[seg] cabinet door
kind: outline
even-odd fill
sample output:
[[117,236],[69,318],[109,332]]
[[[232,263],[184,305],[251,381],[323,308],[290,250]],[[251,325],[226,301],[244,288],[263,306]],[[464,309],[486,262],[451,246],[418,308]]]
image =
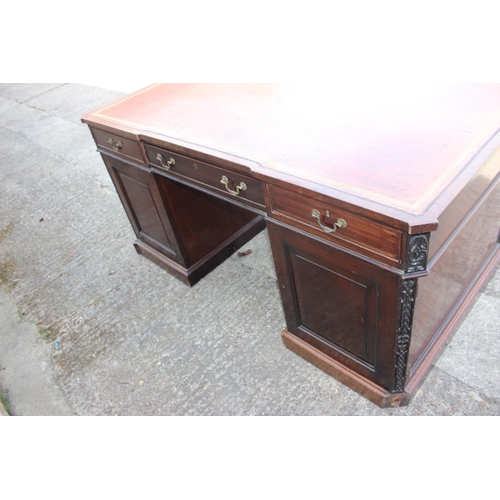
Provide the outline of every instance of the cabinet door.
[[103,155],[104,161],[129,218],[137,238],[169,258],[183,265],[184,259],[177,244],[173,231],[155,182],[154,176],[149,170]]
[[269,221],[268,227],[282,298],[288,331],[336,361],[388,390],[392,390],[394,383],[394,352],[399,283],[397,275],[369,260],[364,259],[349,251]]

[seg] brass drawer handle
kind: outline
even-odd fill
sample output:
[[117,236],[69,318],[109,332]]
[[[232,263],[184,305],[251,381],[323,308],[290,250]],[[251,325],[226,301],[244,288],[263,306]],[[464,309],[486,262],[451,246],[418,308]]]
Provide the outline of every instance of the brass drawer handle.
[[175,160],[174,158],[170,158],[165,164],[163,161],[163,155],[160,153],[158,153],[156,157],[156,159],[160,162],[161,166],[168,170],[173,166],[175,165]]
[[247,190],[247,186],[244,182],[240,182],[239,186],[236,186],[236,190],[235,191],[229,188],[228,185],[229,181],[227,177],[226,176],[222,176],[221,183],[225,185],[226,189],[230,194],[234,196],[238,196],[240,191],[245,191]]
[[111,147],[113,150],[118,152],[119,150],[123,148],[123,143],[120,141],[114,140],[114,139],[110,137],[107,142],[111,145]]
[[[319,211],[315,209],[312,210],[312,215],[317,221],[322,230],[326,233],[332,233],[336,232],[337,228],[341,228],[342,229],[347,227],[347,223],[344,219],[340,218],[333,224],[333,228],[328,227],[323,224],[321,220],[321,216]],[[325,213],[327,217],[331,217],[330,216],[328,209]]]

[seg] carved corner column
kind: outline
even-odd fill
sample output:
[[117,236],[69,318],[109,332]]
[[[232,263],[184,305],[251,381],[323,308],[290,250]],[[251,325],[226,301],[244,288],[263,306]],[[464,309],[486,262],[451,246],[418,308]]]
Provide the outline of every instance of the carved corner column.
[[429,248],[429,233],[423,234],[409,235],[405,263],[405,273],[401,278],[399,297],[400,307],[399,320],[395,350],[395,365],[394,384],[391,393],[397,393],[404,392],[408,371],[408,357],[410,345],[415,302],[418,292],[418,278],[428,275],[427,264]]

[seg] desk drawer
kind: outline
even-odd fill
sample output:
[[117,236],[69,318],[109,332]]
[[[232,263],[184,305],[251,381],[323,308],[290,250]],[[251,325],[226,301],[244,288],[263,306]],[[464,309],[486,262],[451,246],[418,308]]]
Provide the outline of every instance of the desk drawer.
[[96,142],[101,149],[106,150],[114,154],[121,156],[125,158],[134,160],[144,164],[144,159],[138,142],[131,140],[97,129],[93,128],[92,131]]
[[146,144],[145,148],[150,164],[175,176],[191,180],[196,184],[221,194],[230,199],[237,199],[243,203],[261,209],[265,208],[263,188],[261,182],[243,174],[218,167],[156,147]]
[[401,266],[401,254],[403,239],[402,232],[337,206],[332,202],[324,202],[305,196],[295,194],[290,191],[272,185],[268,186],[272,217],[304,230],[308,232],[392,265]]

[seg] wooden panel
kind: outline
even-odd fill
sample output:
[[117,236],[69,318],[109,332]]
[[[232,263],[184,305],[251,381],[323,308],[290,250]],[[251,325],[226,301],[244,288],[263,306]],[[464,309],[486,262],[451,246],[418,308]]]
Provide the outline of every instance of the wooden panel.
[[148,171],[139,167],[120,161],[114,158],[103,155],[106,165],[138,239],[142,240],[160,252],[165,253],[170,258],[183,264],[184,260],[177,244],[169,221],[157,192],[152,174]]
[[[170,159],[172,159],[176,162],[168,169],[169,174],[191,180],[203,187],[211,190],[230,199],[262,209],[264,209],[264,199],[263,188],[261,182],[244,175],[240,173],[217,167],[198,160],[183,156],[173,152],[150,145],[146,145],[146,151],[150,164],[160,169],[164,169]],[[237,195],[229,193],[225,186],[221,181],[225,176],[228,181],[228,187],[231,191],[239,193]],[[237,188],[242,182],[246,185],[245,190],[238,190]],[[156,157],[161,154],[161,160]]]
[[[268,186],[270,201],[270,215],[278,219],[306,230],[317,235],[394,265],[401,266],[401,252],[403,237],[402,232],[376,222],[335,205],[333,201],[328,203],[304,196],[299,195],[287,190],[274,186]],[[326,233],[319,225],[317,219],[312,216],[312,209],[319,210],[321,223],[327,227],[332,228],[334,223],[340,218],[344,219],[348,225],[344,228],[339,228],[333,233]]]
[[331,264],[314,262],[304,257],[298,255],[292,250],[290,257],[291,272],[295,285],[299,324],[337,347],[374,366],[375,328],[375,315],[377,307],[377,288],[375,283],[338,266]]
[[359,258],[353,252],[340,250],[327,243],[294,231],[276,222],[267,221],[268,228],[287,325],[288,331],[336,362],[341,363],[349,369],[389,390],[394,386],[395,374],[394,358],[400,306],[399,297],[400,275],[381,268]]
[[126,159],[132,159],[141,163],[145,163],[140,147],[138,143],[117,135],[94,128],[91,128],[95,141],[100,148],[111,153],[124,157]]
[[500,148],[496,153],[491,156],[462,190],[458,194],[452,202],[439,217],[439,226],[437,231],[433,232],[430,240],[429,257],[430,261],[447,241],[462,221],[494,181],[500,170]]
[[169,240],[161,222],[158,212],[153,202],[150,190],[148,185],[143,183],[124,174],[119,173],[119,175],[131,205],[134,209],[135,216],[138,222],[141,232],[154,238],[165,245],[170,246]]
[[484,198],[481,204],[477,204],[463,223],[451,236],[444,251],[436,256],[429,264],[430,275],[419,280],[419,293],[416,302],[411,345],[410,350],[410,364],[414,367],[445,322],[450,321],[450,317],[454,315],[456,304],[464,294],[467,294],[468,288],[488,256],[498,245],[500,222],[500,184],[497,180],[496,187],[492,188]]

